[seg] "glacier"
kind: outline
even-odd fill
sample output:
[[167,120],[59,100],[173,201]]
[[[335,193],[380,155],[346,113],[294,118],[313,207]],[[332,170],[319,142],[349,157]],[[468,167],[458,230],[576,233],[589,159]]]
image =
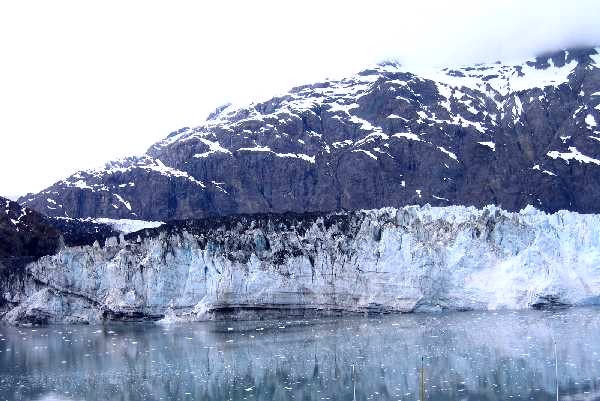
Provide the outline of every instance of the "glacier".
[[18,284],[2,286],[3,296],[12,305],[1,318],[12,323],[96,323],[108,320],[161,320],[165,322],[231,318],[238,319],[277,314],[290,315],[408,312],[517,309],[600,304],[600,215],[564,211],[548,214],[529,206],[517,213],[490,206],[480,209],[462,206],[434,207],[426,205],[332,213],[243,215],[195,220],[168,222],[161,226],[106,239],[104,245],[97,242],[90,246],[65,247],[28,265]]

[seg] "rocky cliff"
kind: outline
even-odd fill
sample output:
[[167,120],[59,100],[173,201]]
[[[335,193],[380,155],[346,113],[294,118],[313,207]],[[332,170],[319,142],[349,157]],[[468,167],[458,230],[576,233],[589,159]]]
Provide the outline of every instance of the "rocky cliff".
[[246,213],[272,213],[368,209],[415,204],[483,206],[489,204],[501,205],[506,210],[517,211],[529,204],[551,213],[560,209],[589,213],[600,213],[600,56],[597,49],[574,49],[510,63],[485,64],[453,68],[410,71],[396,64],[378,65],[347,78],[301,86],[268,100],[248,105],[230,105],[217,109],[201,126],[180,129],[154,145],[142,156],[109,163],[102,168],[78,172],[39,193],[22,197],[19,202],[53,216],[131,218],[166,220]]
[[3,316],[9,322],[94,322],[111,319],[198,320],[210,318],[256,316],[256,311],[291,314],[358,312],[363,313],[519,308],[600,303],[600,216],[562,211],[548,215],[529,207],[519,213],[510,213],[492,206],[481,209],[461,207],[432,207],[428,206],[326,214],[234,216],[175,222],[98,242],[91,246],[64,247],[56,255],[46,256],[27,266],[28,280],[24,288],[6,295],[16,306]]

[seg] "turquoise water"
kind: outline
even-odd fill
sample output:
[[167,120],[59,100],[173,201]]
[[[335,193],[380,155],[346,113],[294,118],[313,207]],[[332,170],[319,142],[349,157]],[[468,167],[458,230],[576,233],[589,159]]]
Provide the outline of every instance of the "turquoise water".
[[[0,327],[0,400],[183,400],[418,400],[422,357],[427,400],[556,400],[556,366],[558,370],[558,391],[560,400],[600,400],[600,309],[582,308],[550,312],[472,312],[429,315],[391,315],[372,317],[308,320],[274,320],[250,322],[211,322],[165,326],[153,324],[117,324],[101,326]],[[555,363],[554,340],[556,344],[557,367]]]

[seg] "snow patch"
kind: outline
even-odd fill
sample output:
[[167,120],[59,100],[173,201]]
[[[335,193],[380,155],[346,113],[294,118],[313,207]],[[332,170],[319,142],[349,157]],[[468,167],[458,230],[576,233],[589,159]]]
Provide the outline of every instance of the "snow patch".
[[492,149],[492,151],[495,151],[495,146],[496,146],[494,142],[486,141],[488,142],[478,142],[478,144],[485,146],[486,146]]
[[523,111],[523,108],[522,103],[519,97],[520,96],[515,95],[514,98],[515,102],[515,106],[513,108],[513,115],[514,117],[513,122],[515,125],[520,122],[520,117]]
[[458,159],[455,153],[449,151],[443,147],[442,146],[438,146],[438,149],[449,156],[451,158],[457,161],[458,161]]
[[222,153],[232,155],[232,153],[227,149],[223,147],[222,147],[218,141],[211,141],[205,138],[199,138],[200,141],[209,147],[209,149],[207,152],[196,154],[192,157],[197,158],[205,158],[211,155],[212,154],[218,153]]
[[576,147],[569,147],[569,152],[565,152],[551,151],[547,153],[547,156],[553,159],[559,158],[565,160],[568,165],[570,160],[575,160],[580,163],[593,164],[600,165],[600,160],[596,159],[590,157],[585,155],[578,151]]
[[297,153],[280,153],[272,152],[276,157],[285,158],[295,158],[303,160],[308,162],[312,164],[315,164],[315,156],[310,156],[305,154]]
[[360,140],[356,141],[354,145],[356,146],[360,146],[366,143],[374,141],[378,139],[385,140],[389,139],[389,135],[382,133],[384,132],[374,132],[370,134],[369,134]]
[[113,194],[119,201],[120,202],[130,211],[132,210],[131,208],[131,204],[127,201],[124,200],[121,196],[117,194]]
[[365,154],[371,158],[375,160],[378,160],[377,156],[374,155],[370,152],[366,150],[360,149],[355,149],[357,150],[352,150],[352,152],[361,152]]
[[85,221],[90,221],[111,226],[113,230],[120,232],[124,234],[127,234],[145,229],[155,228],[165,224],[164,222],[154,221],[149,221],[130,219],[121,219],[99,218],[94,219],[82,219]]
[[158,159],[155,159],[155,165],[152,165],[141,167],[146,169],[158,172],[162,175],[170,177],[172,176],[175,177],[184,178],[203,188],[206,188],[203,182],[197,180],[188,173],[171,167],[167,166]]
[[589,130],[593,130],[596,126],[597,128],[597,124],[593,115],[589,114],[585,117],[585,122]]
[[279,153],[272,151],[269,147],[263,146],[256,146],[251,148],[249,147],[243,148],[239,148],[238,151],[240,151],[270,153],[277,157],[284,158],[295,158],[306,161],[312,164],[316,163],[315,162],[315,156],[310,156],[305,154],[297,153]]
[[252,152],[272,152],[270,148],[265,146],[256,146],[254,147],[243,147],[238,149],[237,151],[240,152],[245,152],[243,151]]
[[417,135],[413,133],[396,133],[392,135],[392,137],[399,138],[404,138],[406,139],[420,142],[421,140],[418,135]]

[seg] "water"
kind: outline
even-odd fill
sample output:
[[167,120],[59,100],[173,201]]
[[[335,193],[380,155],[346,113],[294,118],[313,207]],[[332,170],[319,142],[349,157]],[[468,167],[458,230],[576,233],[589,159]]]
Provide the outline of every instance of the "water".
[[0,327],[0,401],[35,400],[183,400],[418,400],[420,367],[423,356],[427,400],[556,400],[554,338],[557,344],[560,400],[600,400],[600,309],[585,308],[552,312],[457,313],[434,315],[407,315],[358,318],[245,322],[210,322],[163,327],[152,324],[118,324],[102,326]]

